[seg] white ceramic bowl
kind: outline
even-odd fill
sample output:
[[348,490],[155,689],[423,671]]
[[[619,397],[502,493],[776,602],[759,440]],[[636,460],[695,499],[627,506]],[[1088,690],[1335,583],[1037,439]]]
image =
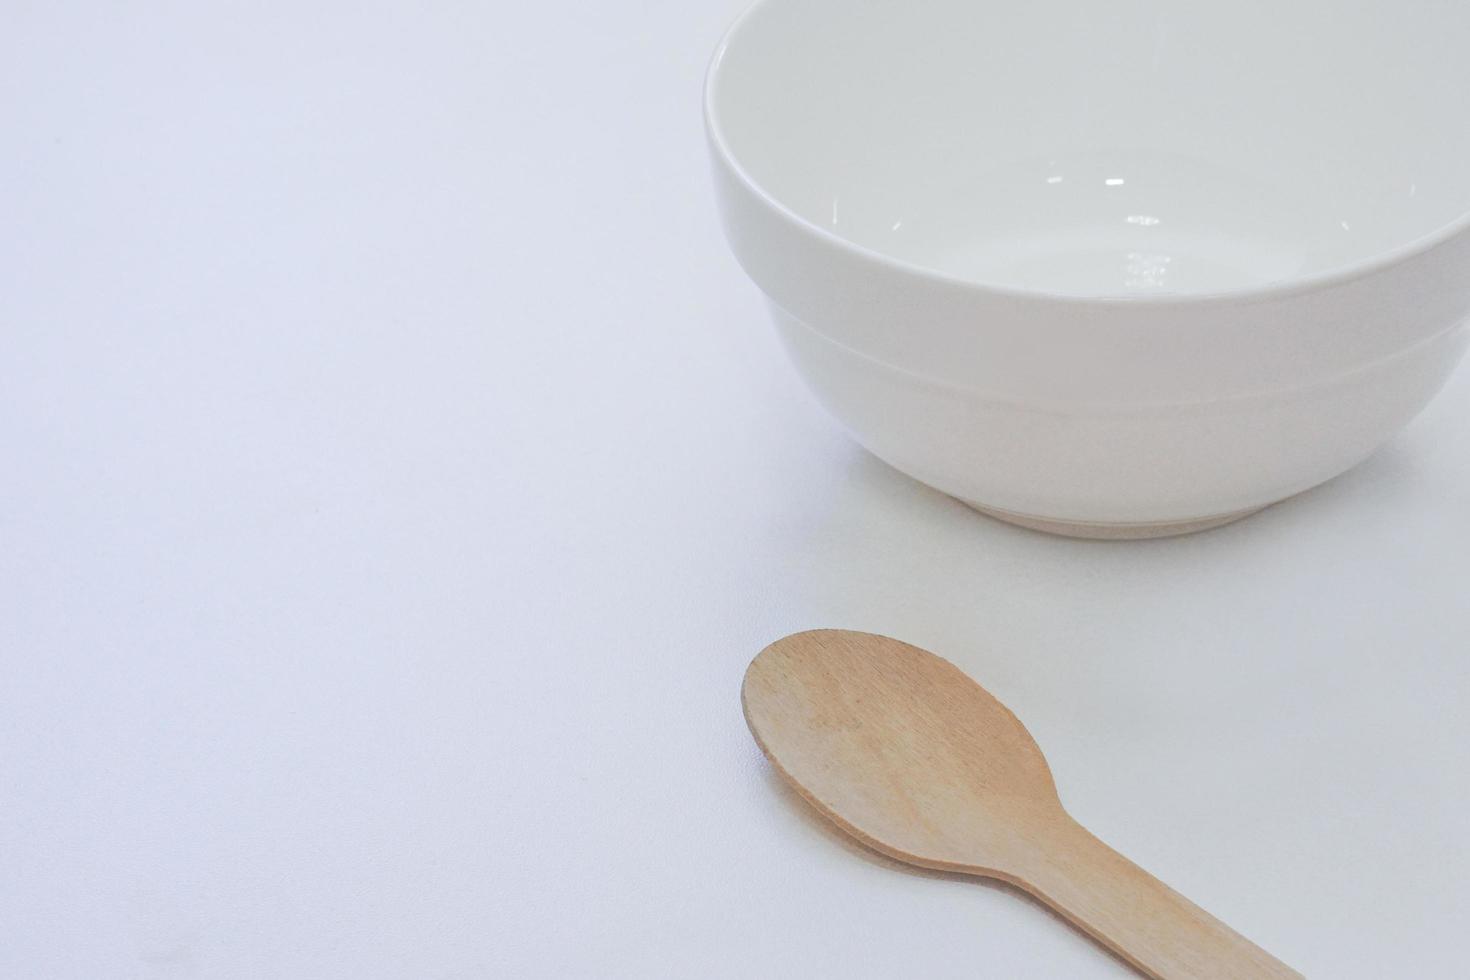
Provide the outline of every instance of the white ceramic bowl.
[[1470,295],[1470,3],[1314,0],[1179,3],[1073,0],[762,0],[729,31],[707,78],[706,116],[724,225],[736,256],[764,293],[796,364],[824,404],[874,453],[920,480],[1000,517],[1065,533],[1142,537],[1220,524],[1332,478],[1370,454],[1426,404],[1462,354]]

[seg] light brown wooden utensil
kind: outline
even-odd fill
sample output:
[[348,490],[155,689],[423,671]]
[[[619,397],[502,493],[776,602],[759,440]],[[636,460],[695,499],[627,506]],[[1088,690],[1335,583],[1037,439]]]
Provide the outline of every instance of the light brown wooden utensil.
[[817,809],[862,843],[901,861],[929,868],[1000,878],[1036,896],[1143,973],[1153,978],[1300,978],[1298,974],[1102,843],[1064,811],[1042,752],[1016,716],[954,665],[923,650],[880,635],[821,629],[786,637],[763,650],[748,667],[741,693],[745,714],[754,737],[777,770]]

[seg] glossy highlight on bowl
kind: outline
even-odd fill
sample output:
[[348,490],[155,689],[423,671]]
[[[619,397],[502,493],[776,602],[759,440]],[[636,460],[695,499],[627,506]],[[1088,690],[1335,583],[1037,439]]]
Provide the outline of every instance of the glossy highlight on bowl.
[[739,20],[719,47],[708,76],[705,109],[721,213],[734,254],[765,295],[794,362],[823,403],[871,451],[919,479],[1004,519],[1063,533],[1124,538],[1181,532],[1225,522],[1327,480],[1369,455],[1425,405],[1462,355],[1470,302],[1470,60],[1463,56],[1470,6],[1254,2],[1220,5],[1052,0],[1018,5],[960,0],[762,0]]

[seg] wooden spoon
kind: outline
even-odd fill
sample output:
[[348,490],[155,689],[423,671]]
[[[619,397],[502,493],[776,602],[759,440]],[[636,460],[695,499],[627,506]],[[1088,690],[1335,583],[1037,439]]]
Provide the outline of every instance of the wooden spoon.
[[755,739],[777,770],[817,809],[861,842],[895,859],[923,867],[1000,878],[1036,896],[1147,976],[1158,978],[1300,978],[1298,974],[1102,843],[1064,811],[1042,751],[1013,714],[954,665],[924,650],[879,635],[821,629],[786,637],[763,650],[748,667],[741,692],[745,715]]

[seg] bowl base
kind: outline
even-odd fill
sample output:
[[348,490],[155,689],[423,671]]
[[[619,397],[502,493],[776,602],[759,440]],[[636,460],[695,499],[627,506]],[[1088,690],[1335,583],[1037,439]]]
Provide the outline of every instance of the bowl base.
[[1060,536],[1098,540],[1135,540],[1179,536],[1214,529],[1252,515],[1266,508],[1256,507],[1221,515],[1178,521],[1128,523],[1101,523],[1077,522],[1037,517],[990,507],[971,501],[962,501],[983,514],[1020,527]]

